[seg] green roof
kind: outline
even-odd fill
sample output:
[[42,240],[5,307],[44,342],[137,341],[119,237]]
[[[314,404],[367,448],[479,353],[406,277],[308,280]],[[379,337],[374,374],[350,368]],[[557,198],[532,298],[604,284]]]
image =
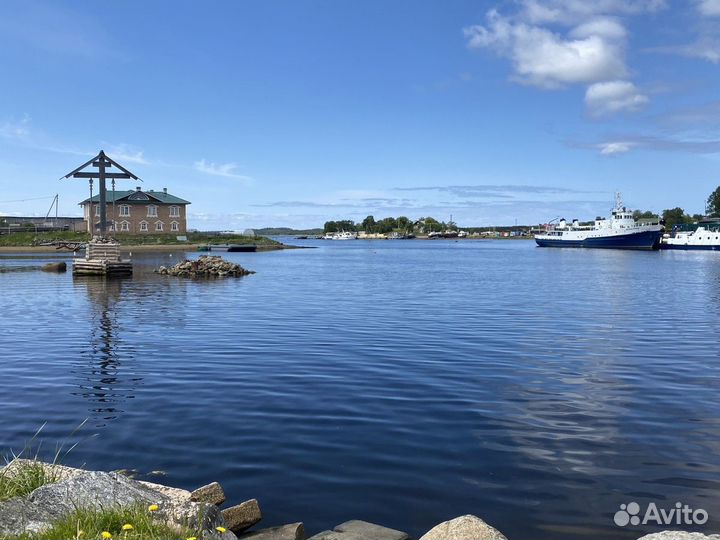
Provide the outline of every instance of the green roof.
[[[162,204],[191,204],[190,202],[163,191],[114,190],[107,190],[107,194],[106,199],[107,203],[120,202],[131,204],[148,204],[148,202],[158,202]],[[149,199],[134,200],[129,198],[132,194],[142,194],[147,195]],[[92,202],[99,202],[99,194],[92,196]],[[78,204],[82,205],[91,202],[89,197]]]

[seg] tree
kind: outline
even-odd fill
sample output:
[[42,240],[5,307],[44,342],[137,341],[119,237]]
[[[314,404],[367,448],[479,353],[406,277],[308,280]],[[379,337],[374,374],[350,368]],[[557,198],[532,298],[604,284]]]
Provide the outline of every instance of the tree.
[[405,231],[411,230],[412,228],[412,223],[410,219],[405,216],[401,216],[397,218],[397,226],[400,230]]
[[397,221],[392,217],[386,217],[378,222],[376,228],[377,232],[385,234],[393,231],[397,226]]
[[363,230],[367,233],[371,233],[375,231],[376,223],[374,217],[375,216],[369,215],[362,222],[362,226]]
[[336,222],[337,230],[342,231],[352,232],[356,232],[357,228],[355,224],[352,220],[341,220]]
[[706,211],[709,217],[720,217],[720,185],[707,199]]
[[651,211],[647,211],[643,212],[639,210],[635,210],[633,213],[633,217],[635,220],[656,218],[658,215]]
[[444,230],[444,225],[431,217],[427,217],[423,220],[424,222],[423,229],[425,233],[434,232],[440,232]]
[[333,233],[338,231],[338,224],[334,221],[326,221],[324,225],[324,232],[327,233]]
[[692,223],[692,217],[686,215],[683,209],[679,207],[671,209],[664,209],[662,216],[666,226],[669,229],[676,225],[680,225],[688,223]]

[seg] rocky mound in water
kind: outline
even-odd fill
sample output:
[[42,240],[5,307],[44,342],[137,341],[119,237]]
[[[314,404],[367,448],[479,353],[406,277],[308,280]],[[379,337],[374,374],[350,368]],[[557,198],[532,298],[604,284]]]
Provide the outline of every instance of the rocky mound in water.
[[256,273],[242,267],[238,264],[227,261],[219,256],[202,255],[196,260],[187,260],[180,262],[173,266],[169,267],[161,266],[155,272],[159,274],[193,278],[212,277],[240,277]]

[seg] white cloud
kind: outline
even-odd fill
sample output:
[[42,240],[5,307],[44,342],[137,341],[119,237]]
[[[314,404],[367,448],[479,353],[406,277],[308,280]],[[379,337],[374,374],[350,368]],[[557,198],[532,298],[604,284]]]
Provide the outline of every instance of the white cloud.
[[18,121],[10,120],[3,122],[0,126],[0,137],[8,139],[23,140],[28,138],[30,134],[30,118],[27,114],[24,115],[22,120]]
[[700,0],[697,7],[702,15],[709,16],[720,16],[720,0]]
[[597,147],[602,155],[614,155],[629,152],[632,148],[636,146],[636,143],[624,141],[616,141],[614,142],[606,142],[598,144]]
[[629,80],[629,71],[625,62],[628,31],[618,17],[657,11],[667,6],[666,0],[516,0],[515,4],[521,7],[514,13],[504,15],[495,10],[487,11],[485,24],[469,26],[463,30],[469,47],[475,49],[488,49],[511,61],[513,68],[513,79],[519,82],[545,88],[560,88],[578,84],[588,85],[585,101],[593,115],[636,110],[648,103],[648,97],[640,93]]
[[124,162],[146,165],[151,164],[144,156],[144,151],[126,144],[120,144],[118,145],[110,145],[106,153],[108,155],[113,159],[117,161],[121,164]]
[[668,6],[666,0],[546,0],[522,0],[522,16],[531,23],[538,24],[555,23],[573,25],[598,15],[618,14],[631,15],[647,12],[655,12]]
[[490,48],[512,60],[515,72],[521,82],[550,88],[579,83],[589,83],[625,77],[626,73],[624,62],[624,30],[619,23],[605,19],[588,22],[576,28],[577,37],[565,38],[545,28],[511,20],[492,11],[487,14],[487,26],[477,25],[466,28],[464,32],[471,48]]
[[617,80],[613,81],[602,82],[593,84],[587,88],[585,96],[585,102],[591,114],[598,116],[606,114],[611,114],[626,111],[635,111],[646,105],[648,101],[648,97],[640,93],[636,86],[632,82]]
[[238,174],[235,172],[238,167],[236,163],[216,164],[213,162],[207,162],[204,158],[195,162],[194,165],[195,170],[207,174],[217,176],[240,179],[243,180],[250,181],[253,179],[248,176]]
[[581,24],[572,29],[569,34],[572,37],[578,39],[586,39],[595,36],[599,36],[609,40],[615,40],[619,42],[626,38],[627,32],[623,25],[617,19],[610,17],[597,17]]

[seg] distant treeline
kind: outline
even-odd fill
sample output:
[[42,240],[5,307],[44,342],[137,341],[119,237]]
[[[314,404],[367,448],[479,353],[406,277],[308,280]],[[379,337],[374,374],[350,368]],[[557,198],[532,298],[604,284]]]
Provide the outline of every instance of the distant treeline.
[[457,226],[453,221],[445,222],[439,221],[431,217],[423,217],[414,221],[405,216],[396,217],[386,217],[376,222],[374,216],[370,215],[360,222],[354,222],[351,220],[329,221],[326,222],[323,229],[325,233],[330,233],[343,231],[354,232],[363,231],[367,233],[384,234],[395,231],[407,233],[409,232],[418,233],[440,232],[450,230],[457,230]]
[[320,228],[304,229],[295,229],[287,227],[265,227],[267,228],[254,229],[255,233],[262,236],[281,236],[310,235],[321,235],[324,230]]
[[[706,217],[720,218],[720,186],[709,195],[706,204],[706,215],[698,214],[688,215],[682,207],[677,207],[663,210],[661,217],[664,221],[667,229],[671,229],[674,225],[682,225],[695,223]],[[644,212],[638,211],[633,212],[635,219],[648,219],[660,217],[656,214],[649,211]]]

